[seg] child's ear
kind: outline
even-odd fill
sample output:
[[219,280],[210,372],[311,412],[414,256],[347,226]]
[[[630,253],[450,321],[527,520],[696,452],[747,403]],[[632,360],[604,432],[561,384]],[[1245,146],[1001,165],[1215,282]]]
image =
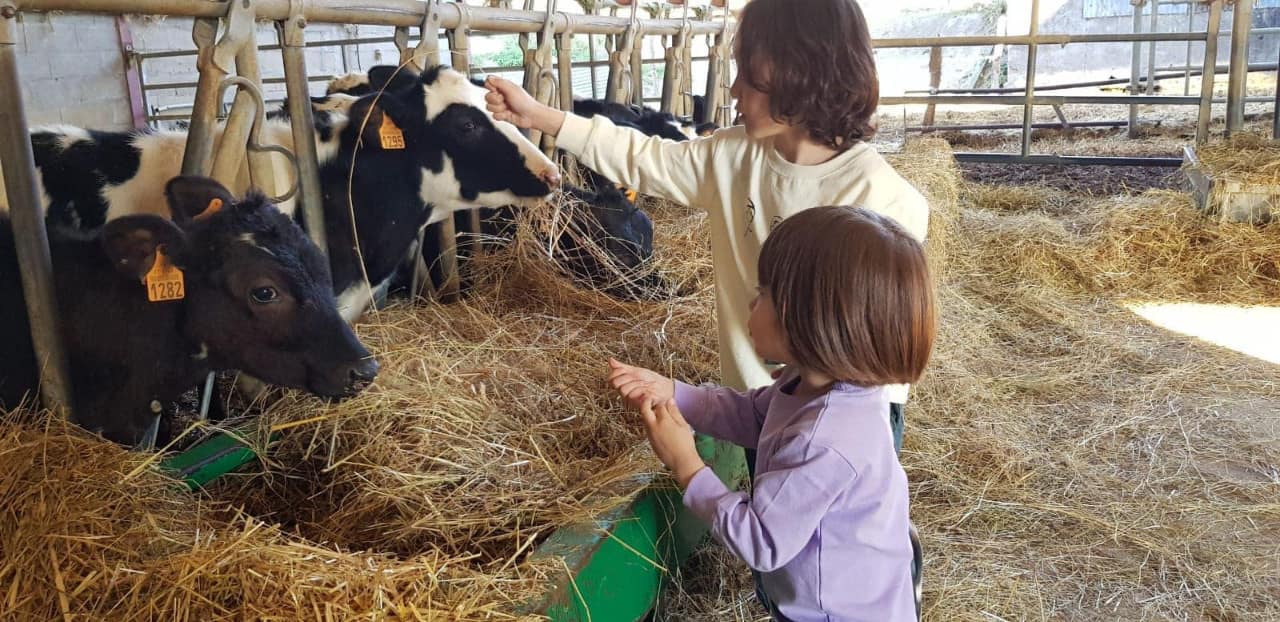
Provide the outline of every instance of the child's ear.
[[130,278],[141,279],[153,268],[157,248],[163,246],[166,254],[171,257],[186,250],[186,237],[182,230],[170,220],[152,215],[133,215],[112,220],[105,225],[101,234],[101,243],[114,268]]
[[235,201],[234,197],[228,189],[218,182],[210,178],[195,176],[178,176],[166,183],[165,195],[175,221],[183,225],[203,215],[209,215],[224,207],[230,207]]

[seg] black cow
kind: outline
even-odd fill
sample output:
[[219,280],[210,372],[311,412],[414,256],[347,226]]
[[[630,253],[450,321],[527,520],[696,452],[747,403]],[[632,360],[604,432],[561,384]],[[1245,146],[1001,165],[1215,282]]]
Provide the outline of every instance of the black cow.
[[[366,309],[371,300],[365,274],[375,288],[387,281],[410,249],[418,228],[442,220],[455,210],[527,204],[543,200],[559,181],[559,169],[512,125],[494,120],[484,107],[484,89],[473,84],[462,74],[442,66],[419,74],[382,65],[369,70],[370,79],[387,89],[359,97],[335,96],[313,101],[326,228],[333,282],[343,316],[352,321]],[[78,128],[56,127],[31,132],[39,174],[40,191],[51,222],[91,230],[115,218],[132,214],[172,215],[162,192],[165,182],[178,175],[186,140],[186,132],[96,132]],[[262,143],[292,147],[292,133],[279,114],[263,127]],[[282,158],[273,158],[278,195],[292,175]],[[279,208],[301,219],[292,200],[282,203]],[[248,187],[247,169],[237,186],[242,191]],[[7,208],[0,188],[0,213]]]
[[[173,401],[213,370],[243,370],[271,383],[303,389],[323,397],[344,397],[358,392],[376,376],[378,366],[336,310],[329,272],[322,255],[295,223],[256,192],[239,202],[219,183],[204,178],[177,177],[164,187],[173,219],[148,214],[115,218],[93,233],[52,227],[50,235],[62,336],[69,360],[74,411],[78,424],[120,443],[135,444],[150,426],[160,405]],[[0,357],[0,404],[11,408],[33,394],[38,379],[11,228],[6,218],[0,218],[0,318],[4,355]],[[170,284],[166,301],[150,302],[150,295],[164,289],[154,277],[166,260],[182,274],[183,292]]]
[[600,115],[610,119],[615,125],[632,128],[651,136],[657,136],[676,141],[684,141],[690,139],[681,129],[681,122],[671,113],[657,111],[650,108],[595,99],[575,99],[573,106],[573,113],[585,117]]

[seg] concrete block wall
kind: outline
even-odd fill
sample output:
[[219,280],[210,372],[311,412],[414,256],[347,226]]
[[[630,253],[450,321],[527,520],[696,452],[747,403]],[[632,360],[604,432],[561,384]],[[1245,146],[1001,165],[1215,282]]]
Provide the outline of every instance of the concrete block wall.
[[30,124],[35,125],[64,123],[104,128],[121,128],[130,126],[130,109],[127,101],[124,65],[113,18],[100,16],[25,13],[19,26],[18,61],[26,112]]

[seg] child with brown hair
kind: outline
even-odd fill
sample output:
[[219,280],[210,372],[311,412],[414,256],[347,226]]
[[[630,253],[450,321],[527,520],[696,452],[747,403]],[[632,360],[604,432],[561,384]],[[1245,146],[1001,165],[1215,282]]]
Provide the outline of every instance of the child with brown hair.
[[[756,278],[756,259],[771,227],[808,205],[855,204],[892,218],[918,240],[925,238],[929,205],[866,141],[871,138],[879,91],[871,40],[865,18],[855,0],[752,0],[742,12],[734,45],[739,70],[731,91],[743,124],[686,142],[672,142],[615,126],[601,115],[589,120],[539,104],[517,85],[491,76],[487,103],[496,118],[556,136],[558,146],[577,156],[583,165],[641,192],[709,211],[715,274],[722,384],[741,389],[770,384],[770,374],[754,352],[745,329]],[[906,386],[893,387],[885,410],[894,431],[895,446],[900,446]]]
[[[777,621],[916,621],[911,571],[907,483],[883,415],[889,401],[886,384],[916,382],[927,365],[936,332],[932,285],[921,244],[892,220],[861,208],[820,207],[802,211],[781,222],[765,242],[758,263],[759,287],[746,324],[756,354],[787,364],[784,373],[769,386],[747,392],[712,386],[696,387],[610,359],[610,382],[642,416],[654,451],[684,489],[684,504],[710,525],[713,535],[759,574],[761,597]],[[757,450],[758,460],[752,495],[730,491],[698,456],[691,429]]]

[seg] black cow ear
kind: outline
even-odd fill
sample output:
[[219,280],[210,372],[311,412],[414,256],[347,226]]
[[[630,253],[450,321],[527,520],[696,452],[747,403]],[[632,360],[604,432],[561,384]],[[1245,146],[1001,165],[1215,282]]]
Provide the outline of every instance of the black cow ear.
[[200,216],[213,213],[225,206],[230,207],[235,201],[234,197],[228,189],[218,182],[210,178],[194,176],[178,176],[166,183],[165,195],[176,222],[184,224]]
[[101,243],[114,268],[130,278],[143,279],[154,265],[157,248],[163,247],[166,254],[171,257],[182,254],[186,249],[186,238],[182,230],[170,220],[155,215],[131,215],[112,220],[105,225],[101,234]]
[[419,75],[407,66],[401,67],[390,65],[379,65],[371,68],[367,74],[370,88],[375,92],[381,90],[385,92],[399,92],[419,84]]

